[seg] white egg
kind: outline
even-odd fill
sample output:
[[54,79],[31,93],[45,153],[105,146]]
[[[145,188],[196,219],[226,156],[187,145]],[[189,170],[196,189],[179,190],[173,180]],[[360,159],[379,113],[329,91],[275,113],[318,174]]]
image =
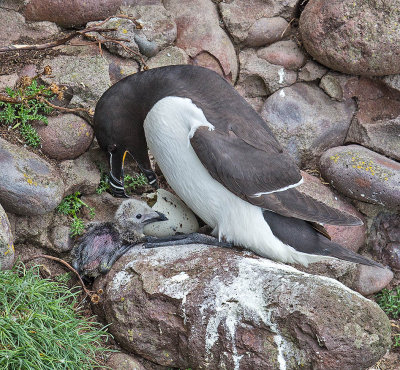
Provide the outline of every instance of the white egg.
[[187,234],[197,232],[199,228],[199,225],[195,215],[178,197],[163,189],[157,189],[157,200],[152,208],[157,211],[162,213],[169,219],[165,221],[156,222],[145,226],[144,233],[151,236],[161,237],[183,233]]

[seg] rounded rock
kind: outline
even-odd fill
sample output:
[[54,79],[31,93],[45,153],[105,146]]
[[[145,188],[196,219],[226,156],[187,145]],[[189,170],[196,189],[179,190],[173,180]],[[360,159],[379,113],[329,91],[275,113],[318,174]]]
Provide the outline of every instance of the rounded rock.
[[280,65],[287,69],[291,70],[295,70],[301,68],[304,64],[306,60],[304,53],[300,49],[294,41],[290,40],[284,41],[279,41],[271,45],[264,48],[259,49],[257,53],[258,57],[267,61],[272,64]]
[[93,135],[94,135],[92,127],[82,118],[73,114],[64,114],[54,117],[49,117],[48,121],[49,121],[48,125],[41,125],[36,127],[41,139],[42,147],[42,151],[51,158],[59,160],[74,159],[84,153],[89,147],[93,139]]
[[326,149],[343,144],[355,109],[355,104],[351,99],[341,102],[332,101],[323,91],[316,86],[303,83],[297,83],[289,87],[286,87],[276,92],[267,98],[261,114],[288,153],[296,160],[297,164],[311,168],[315,168],[319,158]]
[[355,280],[353,283],[352,289],[353,289],[363,295],[366,296],[376,293],[380,291],[388,285],[394,276],[393,272],[386,268],[380,268],[372,266],[363,265],[359,265]]
[[332,148],[327,151],[321,156],[320,163],[320,167],[323,177],[327,180],[341,193],[353,199],[375,204],[383,205],[393,209],[400,209],[400,163],[394,161],[363,147],[356,145],[349,145]]
[[10,143],[0,138],[0,202],[6,211],[21,215],[36,215],[48,213],[57,207],[61,200],[64,193],[64,185],[57,170],[49,163],[37,155],[22,147]]
[[61,0],[28,0],[23,10],[23,14],[28,21],[49,21],[54,22],[63,27],[73,27],[83,25],[90,21],[105,19],[115,13],[122,2],[121,0],[88,0],[84,1],[78,0],[71,0],[67,1]]
[[274,42],[278,41],[287,36],[290,32],[290,27],[288,22],[284,18],[278,17],[274,17],[270,18],[260,18],[249,28],[248,35],[244,43],[247,46],[254,47],[258,47],[270,44]]
[[400,9],[398,0],[391,0],[383,2],[356,0],[321,0],[317,1],[309,1],[300,17],[300,30],[305,49],[319,62],[332,69],[349,74],[376,76],[400,73],[400,36],[398,23],[400,16]]
[[13,266],[15,255],[13,241],[13,236],[11,232],[11,226],[6,213],[0,203],[0,270],[4,270],[9,269]]

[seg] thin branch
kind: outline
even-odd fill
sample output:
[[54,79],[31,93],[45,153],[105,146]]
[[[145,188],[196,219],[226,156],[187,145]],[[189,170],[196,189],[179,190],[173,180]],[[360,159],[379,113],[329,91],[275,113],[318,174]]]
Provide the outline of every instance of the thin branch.
[[68,108],[55,105],[50,102],[45,98],[43,97],[39,97],[39,99],[37,99],[42,101],[54,109],[67,112],[75,112],[82,111],[87,113],[91,116],[93,116],[93,111],[92,113],[91,109],[81,108]]
[[97,27],[90,27],[86,29],[80,31],[76,31],[58,40],[57,40],[42,44],[24,45],[11,45],[4,47],[0,47],[0,52],[5,52],[19,50],[41,50],[58,46],[65,43],[75,37],[89,32],[104,32],[115,31],[115,28],[108,29],[104,29]]
[[99,296],[96,294],[94,294],[86,288],[86,287],[77,270],[73,268],[70,264],[63,260],[59,258],[53,256],[41,254],[39,255],[35,255],[28,259],[30,260],[38,258],[45,258],[56,261],[64,265],[70,270],[76,274],[83,289],[86,294],[90,297],[92,302],[97,304],[99,300]]

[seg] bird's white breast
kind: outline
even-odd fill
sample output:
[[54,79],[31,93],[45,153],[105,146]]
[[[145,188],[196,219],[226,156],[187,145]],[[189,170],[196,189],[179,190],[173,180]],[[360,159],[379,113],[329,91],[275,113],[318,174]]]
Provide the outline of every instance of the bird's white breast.
[[213,130],[214,126],[208,122],[202,110],[197,107],[190,99],[177,97],[166,97],[157,102],[148,114],[144,122],[144,129],[148,145],[169,184],[183,201],[201,218],[214,229],[214,235],[250,249],[261,255],[285,262],[296,262],[307,263],[311,256],[296,252],[293,248],[283,243],[273,235],[262,214],[262,209],[243,200],[232,193],[217,181],[213,179],[199,159],[190,143],[190,138],[194,135],[197,128],[203,126]]

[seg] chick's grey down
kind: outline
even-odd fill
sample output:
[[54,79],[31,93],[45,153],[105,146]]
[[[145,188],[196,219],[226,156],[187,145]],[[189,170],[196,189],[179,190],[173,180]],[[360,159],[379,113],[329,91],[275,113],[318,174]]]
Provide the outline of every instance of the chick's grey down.
[[155,177],[150,165],[147,147],[153,155],[170,186],[189,207],[213,229],[213,234],[220,239],[249,249],[262,256],[283,262],[307,264],[325,257],[335,257],[364,264],[379,266],[375,262],[354,253],[331,241],[312,226],[311,222],[341,225],[360,225],[361,221],[357,217],[341,212],[299,192],[296,188],[303,180],[299,169],[275,138],[271,130],[259,115],[235,90],[228,82],[213,71],[200,67],[186,65],[162,67],[134,74],[118,82],[103,94],[96,107],[94,120],[96,137],[102,149],[109,152],[111,184],[116,195],[123,195],[123,159],[126,152],[133,156],[150,181],[154,182]]

